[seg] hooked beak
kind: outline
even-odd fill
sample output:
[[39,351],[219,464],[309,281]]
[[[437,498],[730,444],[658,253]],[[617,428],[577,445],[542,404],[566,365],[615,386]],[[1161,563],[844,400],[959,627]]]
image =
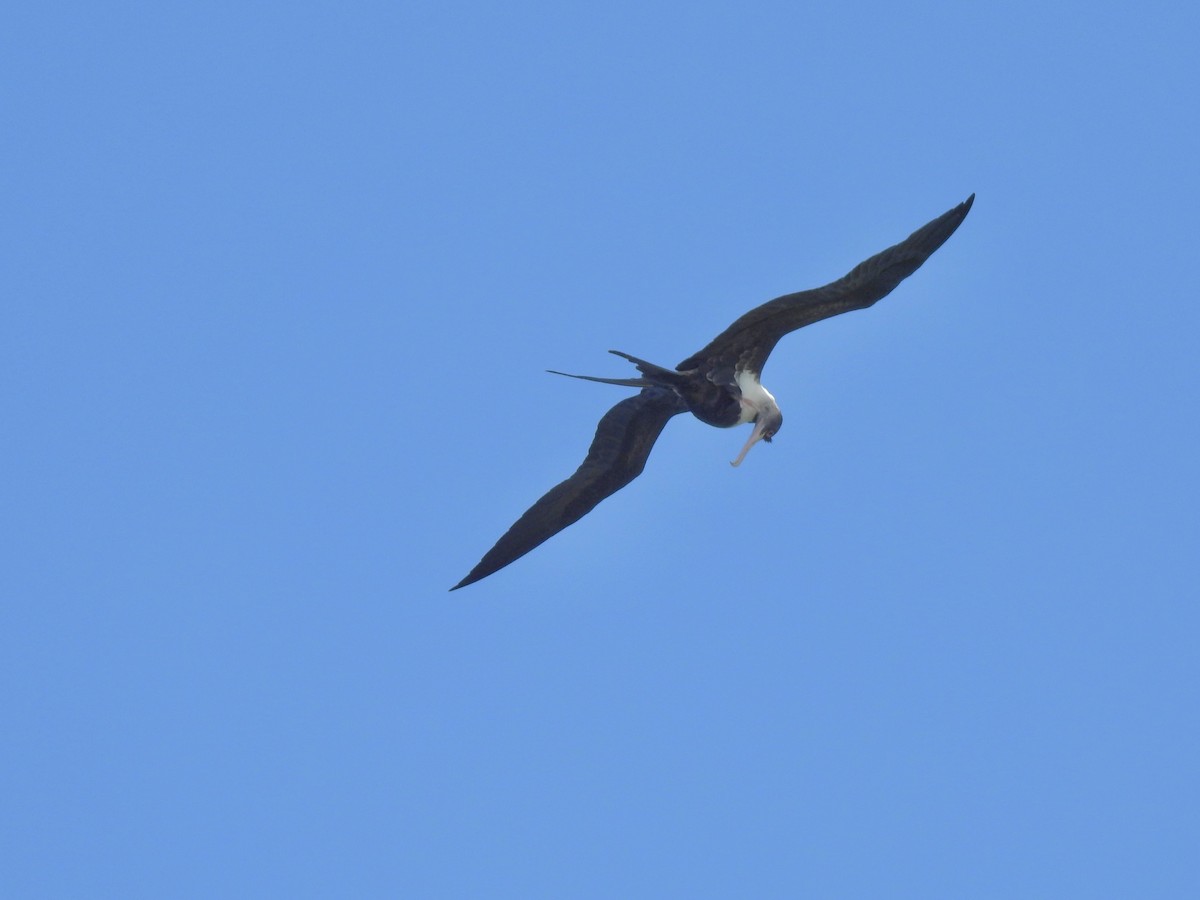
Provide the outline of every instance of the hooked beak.
[[735,467],[740,465],[754,444],[763,438],[766,426],[765,417],[761,416],[756,422],[749,438],[735,460],[731,461],[731,465]]

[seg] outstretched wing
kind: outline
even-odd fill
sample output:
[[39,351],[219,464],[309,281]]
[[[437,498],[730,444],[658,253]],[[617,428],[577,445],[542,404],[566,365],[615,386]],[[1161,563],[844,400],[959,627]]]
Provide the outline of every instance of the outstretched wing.
[[974,197],[973,193],[967,200],[920,228],[906,239],[858,265],[844,277],[823,287],[782,296],[755,308],[738,319],[703,349],[676,366],[682,371],[703,367],[732,367],[760,373],[767,358],[779,339],[790,332],[823,319],[849,311],[869,307],[885,296],[923,264],[954,232],[970,210]]
[[635,396],[619,402],[601,418],[586,458],[574,474],[548,492],[517,520],[467,576],[450,590],[455,590],[484,578],[511,563],[585,515],[603,500],[634,480],[642,471],[655,442],[671,417],[688,410],[686,405],[672,390],[649,386]]

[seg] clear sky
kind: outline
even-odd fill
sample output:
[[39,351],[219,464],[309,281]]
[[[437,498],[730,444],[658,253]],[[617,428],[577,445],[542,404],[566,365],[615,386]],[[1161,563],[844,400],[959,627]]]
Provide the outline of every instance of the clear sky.
[[[0,895],[7,897],[1200,897],[1200,674],[1197,295],[1199,13],[1188,3],[530,3],[380,2],[50,3],[13,6],[0,33],[0,325],[0,710]],[[669,425],[640,479],[529,556],[472,587],[447,593],[528,505],[579,464],[600,415],[627,390],[545,375],[546,369],[626,377],[613,348],[673,366],[756,303],[835,278],[976,191],[966,223],[928,263],[875,308],[821,323],[783,339],[762,376],[787,418],[777,439],[729,468],[748,430],[722,431],[681,416]]]

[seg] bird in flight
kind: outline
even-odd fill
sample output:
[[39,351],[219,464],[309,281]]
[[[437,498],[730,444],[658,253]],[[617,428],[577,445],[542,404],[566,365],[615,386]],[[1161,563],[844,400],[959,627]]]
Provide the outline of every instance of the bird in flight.
[[751,423],[753,431],[731,465],[739,466],[753,445],[761,440],[770,442],[781,428],[783,417],[773,395],[760,384],[761,369],[778,341],[787,333],[832,316],[873,305],[919,268],[956,230],[972,206],[974,195],[922,227],[906,239],[859,264],[844,277],[825,286],[778,297],[747,312],[703,348],[670,370],[618,351],[609,351],[636,365],[638,378],[606,378],[553,373],[570,377],[640,389],[639,394],[620,401],[601,418],[586,457],[575,473],[545,494],[521,516],[453,590],[472,584],[508,565],[591,511],[594,507],[640,475],[656,440],[671,417],[688,411],[707,424],[724,428]]

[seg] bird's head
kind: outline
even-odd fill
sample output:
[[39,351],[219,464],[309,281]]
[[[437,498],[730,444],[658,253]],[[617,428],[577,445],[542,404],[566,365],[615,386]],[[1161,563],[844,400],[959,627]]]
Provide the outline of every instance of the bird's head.
[[761,439],[769,443],[782,427],[783,415],[772,398],[759,406],[757,414],[753,420],[753,430],[748,440],[735,460],[730,463],[734,466],[739,466],[753,445]]

